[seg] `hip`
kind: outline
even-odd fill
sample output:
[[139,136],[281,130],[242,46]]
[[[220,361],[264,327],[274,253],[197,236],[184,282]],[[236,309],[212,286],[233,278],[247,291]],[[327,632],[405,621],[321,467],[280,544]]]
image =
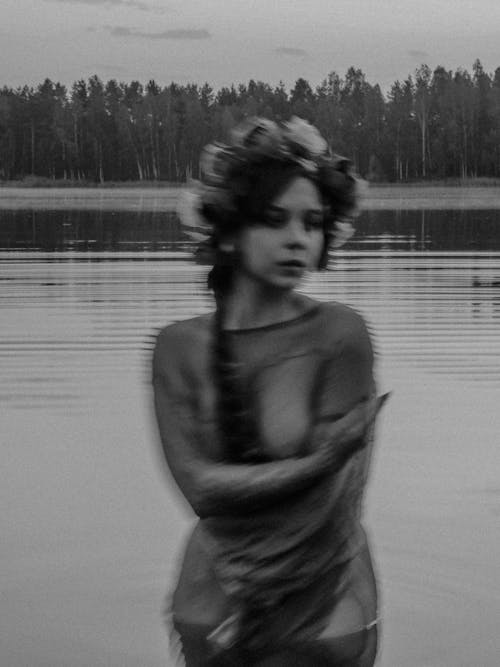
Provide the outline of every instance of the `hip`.
[[[278,606],[255,618],[248,612],[241,622],[259,626],[259,648],[250,652],[254,657],[261,653],[292,651],[316,656],[314,664],[321,664],[318,655],[332,656],[325,664],[335,664],[332,657],[337,653],[360,654],[376,635],[377,611],[377,589],[369,547],[365,539],[361,547],[354,556],[344,563],[337,565],[306,588],[283,599]],[[222,659],[224,654],[229,658],[235,651],[239,652],[239,661],[232,664],[253,664],[248,656],[243,661],[243,653],[249,650],[236,645],[220,651],[220,646],[214,646],[210,639],[225,624],[233,609],[232,602],[222,590],[202,551],[197,548],[196,540],[188,545],[183,570],[171,603],[171,621],[181,640],[188,667],[192,664],[209,665],[211,662],[197,662],[187,657],[192,654],[208,655],[218,649],[218,664],[224,664]]]

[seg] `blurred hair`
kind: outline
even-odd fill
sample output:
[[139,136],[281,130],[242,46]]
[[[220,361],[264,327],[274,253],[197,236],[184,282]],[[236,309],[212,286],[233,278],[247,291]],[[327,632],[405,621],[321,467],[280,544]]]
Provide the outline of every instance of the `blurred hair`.
[[267,208],[296,177],[303,177],[311,181],[317,188],[324,207],[323,235],[324,242],[318,268],[323,268],[327,265],[329,247],[336,234],[336,222],[352,215],[356,205],[356,180],[351,173],[349,160],[330,154],[325,141],[314,127],[299,119],[293,119],[284,130],[266,119],[251,119],[243,129],[235,131],[235,143],[231,146],[211,145],[206,148],[202,161],[202,183],[199,212],[210,228],[209,242],[212,250],[213,264],[208,276],[208,287],[214,292],[217,305],[214,328],[213,367],[217,393],[217,419],[219,435],[227,458],[233,461],[262,461],[262,453],[258,445],[258,431],[247,390],[242,384],[231,350],[230,337],[224,329],[225,298],[232,286],[238,260],[234,255],[223,251],[221,242],[240,231],[243,227],[264,221]]

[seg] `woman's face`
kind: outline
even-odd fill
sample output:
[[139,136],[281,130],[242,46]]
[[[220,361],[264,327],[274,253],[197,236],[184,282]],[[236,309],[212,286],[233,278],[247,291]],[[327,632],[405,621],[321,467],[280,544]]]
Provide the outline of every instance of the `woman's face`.
[[306,271],[317,268],[323,249],[324,240],[323,225],[324,215],[322,202],[316,186],[308,179],[298,176],[293,179],[271,203],[266,212],[262,221],[243,227],[236,241],[236,248],[239,259],[239,270],[249,278],[268,286],[288,290],[295,288]]

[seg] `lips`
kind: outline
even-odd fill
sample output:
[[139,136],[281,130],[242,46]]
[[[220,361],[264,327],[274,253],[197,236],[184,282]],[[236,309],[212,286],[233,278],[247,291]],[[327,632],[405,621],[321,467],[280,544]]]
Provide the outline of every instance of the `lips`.
[[287,260],[280,262],[279,263],[280,266],[287,268],[304,269],[306,268],[306,264],[300,260],[296,260],[292,259],[293,260]]

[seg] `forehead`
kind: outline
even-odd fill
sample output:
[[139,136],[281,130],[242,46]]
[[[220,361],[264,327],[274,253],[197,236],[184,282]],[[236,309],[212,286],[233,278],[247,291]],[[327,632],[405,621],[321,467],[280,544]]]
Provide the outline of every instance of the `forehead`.
[[276,197],[272,200],[271,205],[283,208],[293,208],[310,209],[321,208],[322,205],[319,190],[313,182],[302,176],[296,176],[290,181]]

